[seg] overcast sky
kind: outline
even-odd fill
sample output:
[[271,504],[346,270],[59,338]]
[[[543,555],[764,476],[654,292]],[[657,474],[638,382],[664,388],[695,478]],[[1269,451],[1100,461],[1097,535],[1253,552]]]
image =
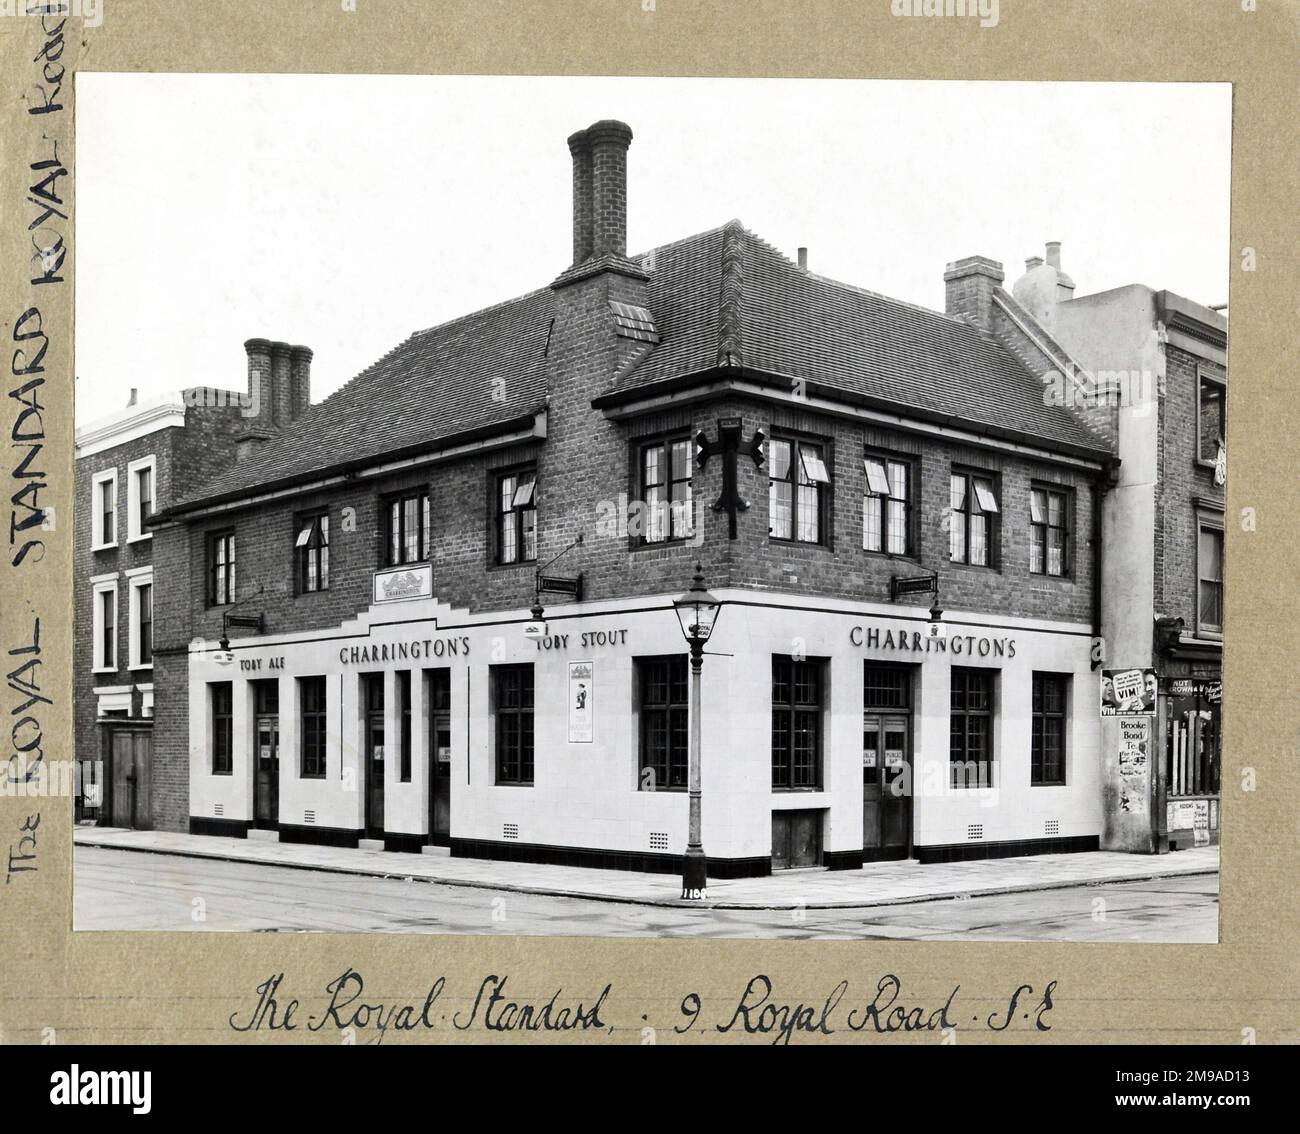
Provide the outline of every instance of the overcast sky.
[[313,400],[324,397],[412,332],[548,284],[571,260],[569,134],[601,118],[621,118],[635,131],[629,158],[629,250],[635,253],[736,218],[790,257],[805,244],[814,272],[942,310],[944,263],[974,253],[1004,262],[1009,286],[1048,239],[1063,241],[1062,263],[1082,295],[1133,282],[1174,290],[1206,305],[1227,302],[1231,90],[1226,84],[944,83],[932,82],[307,76],[77,75],[76,327],[77,419],[79,425],[123,406],[133,385],[142,399],[193,384],[244,387],[244,339],[258,335],[313,347]]

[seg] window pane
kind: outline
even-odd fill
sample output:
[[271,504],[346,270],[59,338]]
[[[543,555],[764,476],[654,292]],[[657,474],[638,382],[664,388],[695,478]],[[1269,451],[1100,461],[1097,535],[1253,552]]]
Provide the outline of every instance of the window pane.
[[906,554],[907,548],[906,503],[902,500],[891,498],[888,502],[888,520],[889,524],[888,549],[891,554]]
[[770,534],[778,538],[787,539],[792,538],[792,502],[791,498],[792,486],[787,482],[774,479],[770,484]]
[[820,542],[819,492],[817,484],[799,484],[798,489],[798,540],[806,542]]
[[658,542],[667,538],[666,525],[666,504],[663,485],[647,483],[645,490],[645,509],[642,519],[644,538],[647,542]]
[[671,476],[672,480],[689,480],[691,476],[691,446],[689,441],[684,440],[672,443]]
[[1040,490],[1035,489],[1031,491],[1030,504],[1030,518],[1032,524],[1044,524],[1046,520],[1046,511],[1044,499],[1044,493]]
[[987,565],[988,561],[987,530],[988,521],[986,515],[976,514],[969,517],[970,533],[969,563],[977,565]]
[[1064,496],[1059,493],[1047,493],[1048,523],[1054,527],[1062,527],[1064,523]]
[[769,452],[771,463],[771,477],[776,480],[789,480],[790,453],[790,443],[785,441],[773,440],[769,442]]
[[965,517],[963,512],[953,510],[950,514],[950,559],[955,562],[964,562],[966,558]]
[[1208,580],[1222,580],[1222,552],[1223,534],[1215,529],[1202,528],[1199,533],[1199,557],[1198,569],[1200,578]]
[[890,484],[883,463],[878,460],[868,458],[863,461],[867,476],[868,490],[872,493],[879,495],[887,495],[890,490]]
[[907,466],[901,462],[889,462],[889,479],[890,495],[899,500],[904,500],[908,497],[907,486]]
[[800,446],[802,470],[801,482],[816,484],[830,483],[830,477],[819,448],[810,446]]
[[1030,555],[1030,570],[1035,573],[1043,573],[1045,569],[1045,529],[1037,525],[1032,525],[1030,529],[1031,542]]
[[953,475],[950,481],[950,508],[960,511],[965,508],[966,486],[965,476]]
[[997,513],[999,509],[996,498],[993,491],[992,482],[988,480],[974,479],[973,484],[976,500],[981,511],[989,513]]
[[524,560],[536,560],[536,511],[530,507],[522,513],[523,544],[522,551]]
[[647,488],[658,485],[663,484],[663,471],[662,464],[663,450],[662,446],[655,445],[646,447],[643,451],[643,465],[644,475],[643,486]]
[[1057,527],[1048,529],[1047,565],[1047,574],[1059,576],[1063,574],[1064,538],[1063,530]]
[[878,496],[865,496],[863,500],[863,548],[872,551],[882,551],[882,499]]

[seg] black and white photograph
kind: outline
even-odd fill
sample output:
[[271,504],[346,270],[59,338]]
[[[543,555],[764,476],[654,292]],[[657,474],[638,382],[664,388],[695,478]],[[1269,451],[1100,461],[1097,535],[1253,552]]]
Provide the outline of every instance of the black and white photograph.
[[1231,84],[146,73],[78,75],[74,603],[75,799],[72,930],[1213,944],[1219,940],[1224,616]]

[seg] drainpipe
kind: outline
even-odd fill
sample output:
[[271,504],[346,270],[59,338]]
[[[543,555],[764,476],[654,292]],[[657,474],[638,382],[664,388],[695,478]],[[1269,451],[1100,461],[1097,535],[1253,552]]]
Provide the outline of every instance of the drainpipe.
[[[1091,533],[1093,554],[1092,573],[1092,630],[1094,643],[1102,639],[1102,607],[1103,533],[1102,510],[1104,494],[1117,484],[1120,461],[1116,458],[1108,458],[1100,471],[1094,478],[1091,485],[1092,518]],[[1090,665],[1094,671],[1101,666],[1102,656],[1094,656]]]

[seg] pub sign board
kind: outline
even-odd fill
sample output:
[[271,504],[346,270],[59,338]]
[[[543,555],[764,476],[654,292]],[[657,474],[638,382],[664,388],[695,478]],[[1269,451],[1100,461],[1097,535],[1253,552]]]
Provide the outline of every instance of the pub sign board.
[[1105,717],[1150,716],[1155,715],[1158,690],[1158,680],[1155,670],[1150,668],[1134,668],[1130,669],[1103,669],[1100,687],[1100,716]]

